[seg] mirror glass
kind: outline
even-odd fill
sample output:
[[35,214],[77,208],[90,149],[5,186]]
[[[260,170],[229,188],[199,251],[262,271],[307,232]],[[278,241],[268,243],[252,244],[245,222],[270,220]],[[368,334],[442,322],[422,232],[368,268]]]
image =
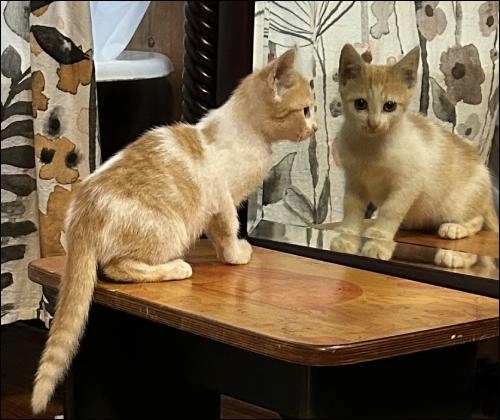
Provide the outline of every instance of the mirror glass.
[[[250,237],[330,252],[330,242],[337,234],[334,229],[343,219],[344,173],[336,151],[335,137],[343,121],[343,112],[338,87],[338,60],[344,43],[351,43],[359,52],[370,51],[374,65],[397,61],[417,45],[421,51],[417,88],[409,109],[422,113],[474,145],[491,172],[496,209],[498,215],[498,55],[496,39],[498,12],[487,9],[479,2],[382,2],[288,1],[282,2],[256,1],[255,6],[253,63],[255,68],[261,67],[294,45],[299,47],[297,69],[309,79],[316,97],[316,118],[320,129],[308,140],[300,143],[284,141],[273,145],[273,163],[269,176],[248,202],[248,233]],[[385,241],[385,246],[394,250],[390,261],[422,268],[450,272],[498,281],[498,232],[482,231],[472,237],[456,240],[442,239],[434,232],[407,231],[399,230],[393,241]],[[377,208],[368,205],[364,221],[367,226],[377,218]],[[466,266],[455,267],[454,261],[465,261]],[[495,28],[487,25],[493,20]],[[362,244],[365,238],[357,238]]]

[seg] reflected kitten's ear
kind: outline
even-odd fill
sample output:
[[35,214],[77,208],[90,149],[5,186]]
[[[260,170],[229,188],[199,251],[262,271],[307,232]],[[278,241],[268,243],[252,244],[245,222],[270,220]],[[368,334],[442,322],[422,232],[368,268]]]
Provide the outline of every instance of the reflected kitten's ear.
[[409,52],[397,63],[393,67],[393,71],[407,84],[408,88],[412,88],[415,86],[417,79],[417,75],[420,57],[420,48],[417,46]]
[[293,76],[291,70],[293,70],[297,53],[297,47],[295,46],[284,53],[272,62],[269,66],[269,72],[267,78],[267,82],[273,91],[276,100],[281,100],[282,92],[293,84]]
[[361,69],[363,64],[363,60],[362,58],[351,44],[345,44],[341,51],[339,62],[339,81],[341,85],[345,85],[348,80],[355,79],[361,77]]

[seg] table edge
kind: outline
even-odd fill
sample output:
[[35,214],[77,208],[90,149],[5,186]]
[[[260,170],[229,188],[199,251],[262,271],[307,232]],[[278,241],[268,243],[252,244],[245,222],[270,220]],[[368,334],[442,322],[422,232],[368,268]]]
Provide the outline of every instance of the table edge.
[[[116,291],[100,288],[98,283],[95,289],[93,301],[98,304],[174,328],[245,350],[291,363],[309,366],[333,366],[346,365],[394,357],[434,349],[485,340],[499,335],[499,316],[423,331],[419,331],[386,338],[352,343],[324,345],[281,340],[224,323],[210,320],[210,324],[214,327],[208,332],[206,326],[207,319],[181,310],[160,305]],[[60,274],[47,271],[34,265],[35,261],[28,263],[28,277],[34,282],[57,291]],[[481,333],[478,337],[478,328],[481,328]]]

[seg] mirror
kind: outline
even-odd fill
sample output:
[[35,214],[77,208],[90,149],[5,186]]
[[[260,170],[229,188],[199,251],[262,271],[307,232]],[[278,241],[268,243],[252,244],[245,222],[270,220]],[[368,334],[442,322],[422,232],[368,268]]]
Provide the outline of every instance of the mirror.
[[[204,110],[222,103],[243,76],[294,45],[298,45],[300,53],[298,68],[310,80],[316,96],[316,116],[319,128],[315,136],[302,143],[283,142],[273,146],[273,167],[263,186],[250,197],[246,208],[241,210],[242,230],[253,244],[351,266],[495,297],[499,297],[498,233],[480,232],[472,237],[458,240],[445,240],[430,232],[399,231],[394,240],[384,244],[395,251],[390,261],[331,251],[328,246],[336,234],[333,229],[343,218],[344,174],[336,156],[334,139],[343,118],[338,86],[338,58],[343,44],[351,43],[361,50],[370,46],[375,65],[397,59],[417,45],[421,48],[418,88],[410,108],[444,125],[474,145],[491,170],[498,214],[498,59],[494,29],[486,24],[490,12],[476,2],[445,2],[422,6],[422,2],[294,2],[228,2],[186,2],[186,49],[184,77],[184,114],[199,118]],[[453,261],[454,254],[469,262],[467,268],[446,267],[446,261]],[[368,225],[378,213],[368,207],[365,221]]]

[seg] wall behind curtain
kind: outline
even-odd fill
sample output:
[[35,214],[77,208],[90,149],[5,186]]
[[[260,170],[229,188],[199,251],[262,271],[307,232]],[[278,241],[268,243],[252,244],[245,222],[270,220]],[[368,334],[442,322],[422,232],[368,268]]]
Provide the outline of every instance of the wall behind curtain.
[[54,297],[27,278],[27,265],[33,258],[64,254],[63,220],[71,191],[76,184],[94,170],[100,159],[97,135],[96,93],[92,52],[92,37],[89,2],[2,1],[2,41],[1,90],[2,112],[2,284],[2,325],[18,320],[38,318],[48,322],[53,312]]
[[382,64],[399,58],[416,46],[421,46],[421,55],[419,88],[414,98],[412,109],[423,113],[452,130],[476,146],[484,161],[488,161],[498,110],[498,3],[491,1],[482,2],[462,1],[279,1],[257,1],[256,5],[254,49],[254,67],[260,67],[296,43],[300,49],[299,69],[308,77],[315,92],[319,130],[309,141],[300,144],[284,142],[273,147],[273,170],[251,205],[265,219],[291,225],[306,225],[340,221],[343,216],[343,174],[335,155],[335,134],[341,126],[342,114],[337,75],[338,60],[342,46],[346,43],[354,44],[360,52],[370,48],[374,64]]

